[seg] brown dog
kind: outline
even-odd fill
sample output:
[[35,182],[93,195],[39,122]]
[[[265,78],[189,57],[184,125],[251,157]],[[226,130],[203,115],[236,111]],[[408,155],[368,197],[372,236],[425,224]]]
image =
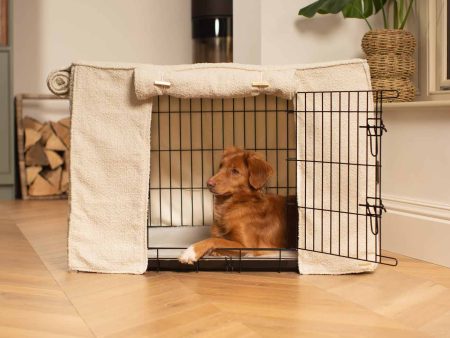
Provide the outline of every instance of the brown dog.
[[[269,163],[263,160],[261,156],[256,153],[247,151],[232,147],[225,150],[220,165],[218,173],[207,181],[208,189],[215,195],[214,222],[211,228],[211,238],[193,244],[179,257],[179,261],[183,263],[192,264],[207,254],[237,254],[238,252],[227,252],[223,250],[213,251],[218,248],[288,248],[288,235],[286,217],[286,197],[265,193],[261,191],[267,182],[273,171]],[[241,253],[257,255],[264,254],[264,250],[257,252],[248,250]]]

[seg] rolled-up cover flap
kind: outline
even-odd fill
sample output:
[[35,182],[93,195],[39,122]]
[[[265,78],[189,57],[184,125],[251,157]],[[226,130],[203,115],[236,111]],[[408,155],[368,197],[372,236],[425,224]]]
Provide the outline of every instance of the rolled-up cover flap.
[[270,67],[233,64],[221,63],[223,64],[202,64],[175,66],[158,66],[150,65],[136,68],[134,81],[137,98],[141,100],[160,95],[168,95],[178,98],[234,98],[255,96],[261,94],[274,95],[289,99],[293,98],[297,83],[295,76],[296,69],[291,67],[276,68]]

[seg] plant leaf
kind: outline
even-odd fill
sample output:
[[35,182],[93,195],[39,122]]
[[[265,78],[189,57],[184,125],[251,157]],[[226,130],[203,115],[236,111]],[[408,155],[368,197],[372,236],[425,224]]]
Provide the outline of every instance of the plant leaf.
[[340,12],[349,4],[356,0],[319,0],[301,9],[298,14],[310,18],[317,14],[335,14]]
[[364,0],[353,0],[342,10],[343,16],[346,18],[355,18],[364,19],[372,15],[373,10],[372,1]]
[[375,9],[374,14],[378,13],[385,5],[386,4],[388,0],[372,0],[374,8]]
[[322,5],[324,1],[319,0],[307,6],[300,9],[298,15],[301,15],[310,18],[314,16],[318,11]]
[[411,12],[412,7],[414,0],[410,0],[406,13],[401,24],[399,28],[402,29],[404,29],[405,26],[408,18]]
[[373,1],[371,0],[364,0],[363,3],[363,12],[364,18],[367,18],[373,14]]
[[398,29],[399,25],[398,18],[398,7],[397,0],[394,0],[393,18],[393,27],[394,29]]
[[399,0],[399,21],[402,21],[404,16],[404,0]]

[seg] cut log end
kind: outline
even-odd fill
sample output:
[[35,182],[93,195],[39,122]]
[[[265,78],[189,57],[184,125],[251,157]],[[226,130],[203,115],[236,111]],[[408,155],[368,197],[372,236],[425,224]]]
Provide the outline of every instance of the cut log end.
[[45,153],[47,157],[48,161],[48,163],[51,169],[55,169],[62,165],[63,164],[63,160],[55,151],[49,150],[45,150]]
[[36,131],[40,130],[42,127],[42,123],[35,119],[27,116],[22,119],[22,124],[24,129],[32,129]]
[[58,123],[59,123],[65,127],[70,129],[71,124],[71,120],[70,117],[66,117],[68,118],[64,118],[58,121]]
[[59,190],[60,190],[60,185],[62,173],[62,168],[60,167],[56,168],[58,169],[52,170],[46,170],[40,175],[42,176],[51,184],[56,188]]
[[68,149],[70,146],[70,133],[69,129],[58,122],[51,122],[51,126],[55,133],[61,140],[65,145]]
[[40,143],[36,143],[26,152],[25,159],[26,166],[42,166],[49,165],[49,162],[46,154],[44,151],[43,147]]
[[25,131],[25,150],[27,150],[41,139],[42,135],[40,132],[30,128],[26,128]]
[[47,141],[46,144],[45,148],[49,150],[64,151],[68,150],[67,149],[63,142],[62,142],[60,138],[53,134],[52,134]]
[[42,166],[31,166],[26,168],[26,173],[27,185],[28,185],[32,184],[38,175],[42,170]]
[[40,131],[42,135],[42,140],[44,144],[45,144],[52,135],[54,135],[54,133],[51,127],[49,122],[46,122],[40,130]]
[[44,196],[55,195],[60,193],[60,191],[49,182],[40,175],[37,175],[36,179],[34,181],[31,185],[28,191],[28,193],[32,196]]
[[63,170],[62,173],[61,177],[60,188],[61,192],[67,192],[69,187],[69,175],[68,170]]

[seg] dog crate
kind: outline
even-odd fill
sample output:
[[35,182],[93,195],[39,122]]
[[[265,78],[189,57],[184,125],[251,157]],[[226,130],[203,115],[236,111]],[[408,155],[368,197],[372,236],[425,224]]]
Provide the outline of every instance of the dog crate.
[[[201,270],[205,269],[246,270],[298,270],[303,274],[340,274],[373,271],[379,263],[395,265],[396,261],[381,254],[381,215],[384,209],[381,198],[381,140],[384,129],[382,118],[382,101],[393,92],[371,92],[369,68],[365,60],[353,59],[318,64],[266,66],[233,64],[201,64],[173,66],[79,62],[50,74],[48,80],[49,89],[57,95],[69,97],[71,105],[71,150],[69,204],[68,265],[71,270],[96,272],[141,274],[148,270]],[[213,221],[214,198],[206,188],[206,181],[215,172],[224,148],[231,145],[257,152],[271,164],[275,173],[265,188],[266,192],[288,196],[286,208],[288,221],[297,225],[290,237],[299,241],[291,248],[254,248],[236,249],[234,255],[205,257],[192,267],[179,264],[177,258],[184,248],[209,236],[209,229]],[[252,250],[267,251],[267,255],[254,257],[245,253]]]
[[[382,118],[382,101],[397,93],[378,91],[315,91],[311,92],[298,92],[293,101],[266,95],[245,98],[225,99],[181,99],[165,96],[154,97],[151,133],[152,142],[147,234],[148,252],[148,270],[227,270],[296,271],[299,251],[312,252],[381,264],[397,265],[396,259],[384,256],[381,249],[381,216],[384,209],[381,198],[381,140],[385,128]],[[289,248],[256,248],[234,249],[235,255],[207,256],[190,266],[179,263],[177,258],[190,244],[209,237],[209,229],[214,221],[214,198],[206,186],[206,180],[217,171],[224,148],[234,146],[261,154],[275,171],[265,188],[265,192],[288,196],[286,209],[288,221],[300,230],[289,234],[298,238],[298,246]],[[243,251],[268,251],[266,256],[244,256]]]

